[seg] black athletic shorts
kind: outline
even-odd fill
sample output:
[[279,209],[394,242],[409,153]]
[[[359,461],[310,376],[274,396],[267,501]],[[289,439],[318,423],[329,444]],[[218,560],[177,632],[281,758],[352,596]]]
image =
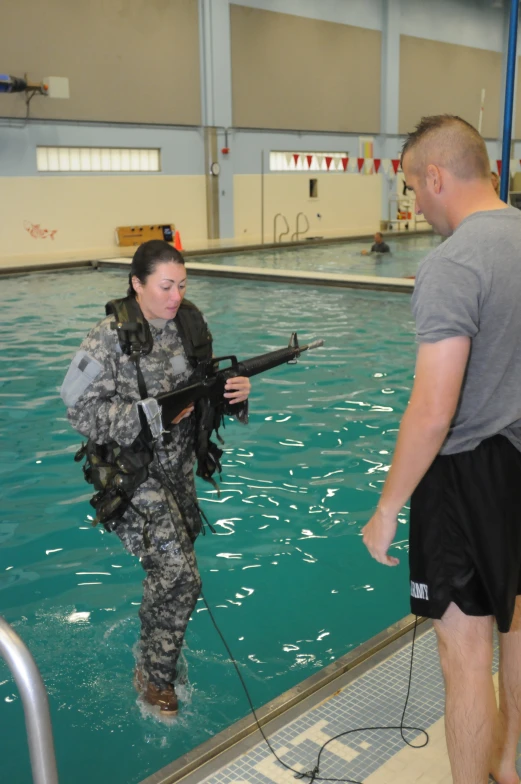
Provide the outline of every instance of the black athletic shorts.
[[410,515],[410,560],[411,613],[439,620],[452,601],[466,614],[472,616],[495,616],[500,633],[509,631],[514,611],[516,595],[521,594],[521,454],[506,437],[498,435],[485,440],[474,450],[437,457],[412,495]]

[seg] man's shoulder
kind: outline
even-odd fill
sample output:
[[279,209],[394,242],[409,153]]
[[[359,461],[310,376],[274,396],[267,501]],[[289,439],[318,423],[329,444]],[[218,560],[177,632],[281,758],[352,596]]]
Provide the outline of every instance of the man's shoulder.
[[475,250],[472,243],[455,243],[453,234],[431,251],[420,264],[416,276],[413,299],[417,300],[423,296],[430,297],[433,289],[437,289],[441,286],[446,292],[447,297],[455,293],[449,290],[456,282],[465,281],[467,285],[481,287],[482,271],[482,266],[476,258]]
[[492,237],[501,237],[511,234],[521,236],[521,211],[509,206],[495,210],[479,211],[470,215],[463,220],[446,242],[449,248],[459,248],[463,245],[471,244],[478,252],[481,246],[482,241]]

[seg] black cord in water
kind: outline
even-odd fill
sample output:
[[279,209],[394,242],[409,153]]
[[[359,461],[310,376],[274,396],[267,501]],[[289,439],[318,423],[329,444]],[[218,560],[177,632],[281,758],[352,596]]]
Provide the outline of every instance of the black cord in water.
[[[350,784],[363,784],[360,782],[345,778],[326,778],[319,776],[322,754],[331,742],[347,735],[362,732],[399,730],[404,743],[412,748],[424,748],[429,742],[429,734],[422,728],[405,726],[404,722],[409,700],[411,689],[414,655],[418,617],[416,615],[413,632],[407,692],[400,723],[396,726],[376,726],[350,729],[335,735],[323,744],[319,751],[315,765],[310,771],[300,771],[293,768],[282,760],[275,751],[259,720],[249,692],[237,662],[224,636],[217,623],[203,592],[201,590],[201,597],[210,617],[212,623],[233,665],[242,686],[257,728],[270,751],[280,765],[295,774],[295,778],[309,780],[309,784],[316,782],[332,782]],[[424,742],[417,745],[410,742],[404,735],[404,731],[410,731],[422,733],[425,737]],[[157,455],[158,462],[164,475],[166,487],[170,492],[177,504],[175,493],[159,455]],[[192,575],[196,580],[200,579],[200,575],[196,574],[183,548],[184,543],[180,542],[183,555]],[[167,493],[166,498],[175,528],[175,517]],[[179,511],[182,515],[182,511],[178,504]]]

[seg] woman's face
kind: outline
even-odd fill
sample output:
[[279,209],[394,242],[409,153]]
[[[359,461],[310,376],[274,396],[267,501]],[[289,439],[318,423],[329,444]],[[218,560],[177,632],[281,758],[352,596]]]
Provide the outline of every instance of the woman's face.
[[150,321],[154,319],[174,319],[186,292],[186,270],[183,264],[172,262],[159,262],[153,272],[149,275],[144,284],[136,276],[132,276],[132,283],[136,294],[136,298],[146,319]]

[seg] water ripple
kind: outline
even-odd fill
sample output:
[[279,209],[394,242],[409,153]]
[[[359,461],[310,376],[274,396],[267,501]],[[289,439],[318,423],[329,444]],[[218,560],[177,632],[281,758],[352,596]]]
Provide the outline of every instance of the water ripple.
[[[256,705],[262,704],[407,613],[405,517],[396,547],[403,562],[397,570],[383,570],[365,554],[359,534],[373,510],[392,455],[398,424],[411,388],[415,352],[408,296],[315,287],[197,278],[189,282],[189,295],[205,313],[213,331],[216,354],[248,357],[284,346],[295,329],[302,343],[323,336],[327,345],[303,355],[297,365],[279,368],[253,380],[249,426],[226,421],[224,466],[220,498],[210,486],[198,481],[198,496],[218,535],[199,538],[197,552],[206,596],[243,670]],[[2,497],[0,583],[5,617],[18,623],[49,684],[57,738],[67,738],[70,748],[97,748],[96,762],[114,782],[142,779],[245,713],[247,708],[239,684],[201,603],[188,628],[186,659],[194,691],[173,732],[151,730],[151,720],[136,711],[131,679],[143,574],[139,563],[123,552],[117,538],[91,526],[90,490],[71,456],[82,439],[70,429],[57,392],[71,358],[89,327],[104,315],[104,303],[126,290],[125,271],[20,276],[3,281],[0,418]],[[0,696],[0,713],[6,744],[17,744],[10,718],[19,701],[7,702]],[[87,751],[66,776],[84,784],[93,778]],[[306,249],[301,258],[320,260],[317,249]],[[4,697],[15,693],[9,680]],[[91,572],[93,579],[78,576],[78,572]]]

